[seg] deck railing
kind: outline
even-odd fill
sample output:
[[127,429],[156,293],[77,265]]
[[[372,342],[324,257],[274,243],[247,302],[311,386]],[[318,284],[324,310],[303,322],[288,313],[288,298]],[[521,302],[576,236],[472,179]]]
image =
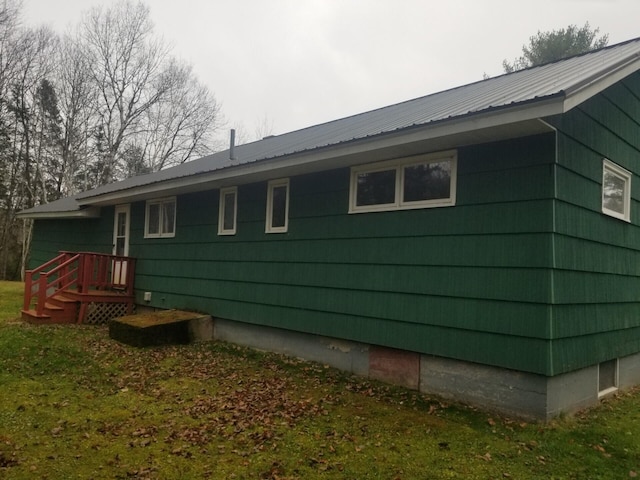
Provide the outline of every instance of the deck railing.
[[72,290],[81,294],[87,294],[93,290],[117,290],[132,296],[135,272],[135,259],[130,257],[90,252],[61,252],[57,257],[36,268],[25,272],[24,310],[28,310],[33,306],[37,315],[42,315],[46,304],[53,297],[66,290]]

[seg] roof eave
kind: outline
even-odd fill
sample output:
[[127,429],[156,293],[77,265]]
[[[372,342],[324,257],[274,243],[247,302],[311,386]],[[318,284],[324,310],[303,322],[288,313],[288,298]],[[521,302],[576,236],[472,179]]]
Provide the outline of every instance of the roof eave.
[[270,173],[274,176],[282,176],[279,172],[293,169],[300,173],[313,170],[312,166],[322,162],[323,168],[336,168],[340,166],[349,166],[349,161],[345,160],[341,165],[330,163],[331,159],[359,158],[356,155],[414,142],[426,142],[476,131],[521,123],[565,112],[564,93],[554,96],[538,99],[521,104],[475,113],[431,124],[414,126],[395,131],[382,133],[378,135],[327,146],[308,151],[298,152],[278,157],[267,158],[210,172],[202,173],[93,196],[86,196],[78,200],[79,205],[111,205],[172,194],[201,191],[209,188],[213,185],[222,186],[235,183],[243,177],[255,182]]
[[57,212],[56,211],[46,212],[32,212],[26,211],[17,213],[16,217],[23,219],[85,219],[100,218],[100,208],[96,206],[91,206],[84,208],[79,208],[78,210]]
[[632,74],[640,69],[640,53],[625,59],[613,68],[597,75],[589,78],[572,89],[566,92],[566,98],[564,104],[564,112],[568,111],[578,105],[601,92]]

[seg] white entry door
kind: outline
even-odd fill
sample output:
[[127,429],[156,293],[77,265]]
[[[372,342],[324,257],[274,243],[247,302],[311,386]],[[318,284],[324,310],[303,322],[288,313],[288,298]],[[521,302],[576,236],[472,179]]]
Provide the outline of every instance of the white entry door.
[[[130,209],[130,205],[119,205],[115,207],[114,222],[113,249],[113,254],[117,256],[128,256],[129,252]],[[112,269],[112,281],[114,285],[126,285],[127,270],[126,272],[127,263],[120,260],[115,260]]]

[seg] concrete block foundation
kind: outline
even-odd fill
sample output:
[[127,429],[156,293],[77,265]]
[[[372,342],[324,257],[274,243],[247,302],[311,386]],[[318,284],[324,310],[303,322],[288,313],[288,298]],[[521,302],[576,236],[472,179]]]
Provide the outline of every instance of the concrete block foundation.
[[216,318],[214,322],[214,339],[251,347],[257,349],[279,353],[325,364],[341,370],[354,373],[358,375],[367,376],[369,372],[369,346],[364,344],[275,328],[220,319]]
[[[593,406],[599,402],[598,387],[599,366],[595,365],[552,377],[463,361],[310,334],[215,318],[212,322],[205,319],[190,325],[192,340],[218,340],[322,363],[344,371],[476,406],[490,411],[528,419],[546,421],[561,414],[570,414],[580,409]],[[626,388],[640,384],[640,354],[618,359],[618,388]]]

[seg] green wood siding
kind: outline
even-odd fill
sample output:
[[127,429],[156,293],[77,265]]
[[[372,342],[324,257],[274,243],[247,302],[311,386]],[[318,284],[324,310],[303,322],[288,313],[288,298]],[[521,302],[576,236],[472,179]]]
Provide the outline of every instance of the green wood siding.
[[[555,207],[554,262],[553,337],[551,374],[560,373],[640,351],[640,186],[637,176],[640,170],[640,75],[634,74],[564,115],[549,120],[558,130],[557,200]],[[633,173],[631,196],[631,224],[601,213],[602,158],[607,158]]]
[[179,196],[177,200],[176,238],[143,239],[144,201],[132,205],[131,255],[138,258],[136,290],[140,304],[144,291],[152,291],[152,306],[185,308],[208,312],[218,317],[336,337],[542,373],[546,371],[549,356],[552,249],[553,169],[555,142],[553,135],[461,148],[458,152],[457,206],[451,207],[348,215],[349,168],[291,178],[288,234],[265,234],[266,182],[238,186],[237,235],[217,236],[218,190]]
[[101,218],[97,219],[42,220],[38,220],[34,224],[33,240],[31,246],[28,268],[34,268],[57,256],[60,251],[87,251],[111,253],[113,237],[113,208],[104,208],[101,214]]

